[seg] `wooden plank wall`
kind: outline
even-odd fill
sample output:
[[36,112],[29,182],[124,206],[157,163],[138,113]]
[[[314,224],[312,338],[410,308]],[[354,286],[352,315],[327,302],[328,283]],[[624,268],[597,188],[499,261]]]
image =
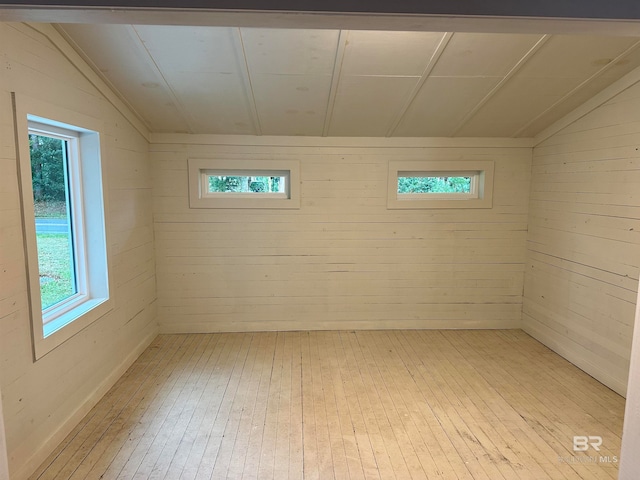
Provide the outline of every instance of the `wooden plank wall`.
[[[29,27],[25,24],[0,24],[0,239],[0,379],[11,475],[16,480],[26,478],[75,425],[157,334],[150,166],[148,155],[148,142],[89,80],[90,73],[86,65],[71,63],[56,31],[50,26]],[[32,352],[16,161],[11,90],[104,120],[105,130],[101,135],[107,172],[110,223],[108,229],[111,252],[111,274],[114,279],[115,310],[34,363]]]
[[[222,141],[213,136],[151,136],[151,155],[154,168],[154,207],[158,292],[158,315],[162,333],[320,329],[441,328],[512,328],[520,326],[531,153],[531,147],[515,147],[524,143],[504,140],[451,140],[439,145],[437,140],[387,142],[369,139],[265,139],[248,137]],[[189,209],[186,161],[190,158],[298,158],[301,165],[301,209],[294,210]],[[488,209],[387,210],[387,168],[390,159],[441,160],[495,160],[494,208]]]
[[523,315],[523,326],[526,331],[611,388],[622,394],[626,392],[640,259],[640,86],[633,86],[545,141],[534,149]]

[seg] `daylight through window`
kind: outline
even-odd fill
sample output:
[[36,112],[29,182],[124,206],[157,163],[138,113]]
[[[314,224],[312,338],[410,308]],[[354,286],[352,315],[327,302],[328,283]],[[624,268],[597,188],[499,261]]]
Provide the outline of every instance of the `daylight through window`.
[[398,185],[397,194],[436,194],[440,193],[467,194],[472,194],[473,180],[475,179],[475,175],[470,174],[466,176],[446,176],[442,175],[416,176],[400,171],[398,179]]
[[259,175],[261,174],[249,175],[243,175],[226,172],[205,172],[206,191],[208,195],[213,194],[248,194],[269,195],[282,198],[287,197],[287,179],[288,175],[283,173]]

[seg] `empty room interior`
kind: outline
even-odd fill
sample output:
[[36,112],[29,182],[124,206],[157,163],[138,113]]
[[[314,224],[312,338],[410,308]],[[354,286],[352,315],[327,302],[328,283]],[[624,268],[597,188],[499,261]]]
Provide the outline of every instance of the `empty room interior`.
[[640,24],[634,22],[492,21],[356,15],[117,11],[0,10],[0,428],[0,479],[260,478],[639,479],[640,409],[638,383],[632,349],[640,267]]

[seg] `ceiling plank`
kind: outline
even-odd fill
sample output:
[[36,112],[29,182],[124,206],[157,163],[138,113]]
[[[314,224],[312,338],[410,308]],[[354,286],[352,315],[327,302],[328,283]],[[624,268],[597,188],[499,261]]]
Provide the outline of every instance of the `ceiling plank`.
[[603,105],[618,95],[637,84],[640,83],[640,69],[636,68],[610,85],[587,101],[540,132],[533,138],[533,145],[538,146],[547,140],[578,121]]
[[366,136],[373,137],[385,135],[397,112],[404,103],[420,77],[416,76],[343,76],[339,84],[329,136]]
[[263,135],[289,135],[320,136],[322,133],[331,80],[331,75],[284,75],[262,74],[252,72],[252,83]]
[[413,103],[416,97],[436,65],[446,48],[454,33],[447,32],[442,37],[436,49],[433,53],[418,82],[415,86],[409,97],[401,109],[387,132],[386,136],[389,137],[393,136],[403,118]]
[[28,26],[46,37],[59,52],[67,58],[74,68],[76,68],[84,78],[94,86],[114,108],[120,112],[127,120],[144,138],[149,139],[151,129],[140,113],[133,109],[127,99],[117,91],[105,76],[95,69],[95,65],[86,61],[87,57],[83,53],[79,46],[72,42],[64,30],[55,25],[44,25],[38,24]]
[[518,137],[528,128],[540,118],[545,115],[577,93],[580,90],[610,70],[631,53],[640,47],[640,41],[636,42],[601,68],[596,72],[568,92],[542,112],[532,118],[525,124],[518,129],[512,136],[514,137]]
[[348,38],[348,31],[340,31],[338,38],[331,84],[325,116],[322,136],[327,137],[329,133],[332,118],[339,84],[341,76],[341,71]]
[[500,77],[440,77],[432,74],[426,81],[394,133],[394,137],[402,137],[447,136],[466,114],[472,108],[500,81]]
[[[65,43],[51,35],[47,35],[42,29],[43,25],[39,24],[26,24],[30,27],[46,36],[52,44],[56,46],[83,75],[92,84],[101,92],[120,113],[127,118],[134,127],[147,139],[151,130],[150,124],[133,106],[129,100],[115,86],[111,81],[98,67],[93,61],[66,31],[66,30],[59,25],[51,25],[58,35],[64,39]],[[76,56],[82,59],[90,69],[81,68],[82,63],[77,60]],[[59,43],[64,45],[66,52],[60,48]],[[69,51],[73,51],[74,55],[69,55]],[[100,82],[96,81],[99,78]]]
[[170,97],[176,108],[185,122],[189,130],[189,133],[194,133],[194,122],[186,108],[185,109],[176,93],[169,82],[166,78],[164,73],[147,48],[139,33],[133,25],[127,26],[131,33],[132,38],[135,39],[134,43],[134,47],[146,53],[143,57],[148,65],[157,73],[157,77],[163,82],[163,87]]
[[[240,76],[241,62],[236,51],[234,40],[235,28],[217,28],[168,26],[135,26],[136,30],[147,50],[171,87],[183,110],[189,113],[192,133],[218,133],[231,132],[241,134],[251,134],[254,129],[247,104],[245,90]],[[137,83],[135,77],[126,86]],[[134,96],[135,102],[141,100]],[[92,31],[99,30],[93,26]],[[180,131],[175,129],[169,130],[163,131]],[[128,63],[127,70],[132,67]],[[156,123],[156,117],[151,117]]]
[[497,85],[469,112],[451,132],[449,136],[456,136],[464,127],[477,113],[486,103],[490,101],[519,70],[538,52],[541,47],[549,41],[552,36],[550,35],[543,35],[534,45],[511,69]]

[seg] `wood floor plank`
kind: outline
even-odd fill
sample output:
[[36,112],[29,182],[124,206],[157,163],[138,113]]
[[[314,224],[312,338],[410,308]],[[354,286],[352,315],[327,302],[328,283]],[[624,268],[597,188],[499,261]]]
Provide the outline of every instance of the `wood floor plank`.
[[353,335],[347,332],[341,332],[333,339],[336,344],[336,348],[340,353],[339,363],[341,367],[340,375],[343,380],[344,393],[350,421],[358,457],[364,478],[369,479],[380,479],[380,474],[378,470],[373,447],[367,434],[366,424],[362,412],[362,406],[358,397],[358,389],[361,385],[358,372],[353,368],[357,365],[353,357],[352,347],[348,337]]
[[285,336],[280,333],[276,339],[271,372],[268,387],[268,391],[265,406],[266,410],[264,427],[262,430],[262,437],[258,467],[257,478],[262,479],[274,478],[275,456],[275,449],[278,425],[279,407],[279,401],[281,393],[282,377],[282,372],[284,365],[284,356],[283,347]]
[[278,418],[276,427],[275,446],[275,470],[276,478],[290,478],[291,440],[290,434],[291,430],[291,400],[293,384],[292,377],[292,351],[291,338],[283,333],[284,341],[282,345],[283,362],[281,368],[281,389],[277,404]]
[[202,418],[193,424],[193,431],[194,439],[180,476],[175,478],[192,480],[196,477],[205,453],[210,437],[211,430],[232,377],[229,373],[233,371],[234,365],[243,352],[243,336],[235,334],[221,334],[220,349],[220,355],[211,373],[211,379],[203,396],[203,400],[200,406]]
[[241,340],[237,353],[233,358],[227,369],[220,373],[228,377],[226,385],[213,410],[213,416],[210,422],[206,446],[196,473],[195,479],[208,479],[212,478],[224,437],[224,432],[230,417],[230,413],[238,393],[241,377],[244,371],[255,336],[251,334],[237,335]]
[[320,476],[318,442],[319,430],[316,426],[316,421],[314,397],[314,386],[312,374],[310,340],[310,332],[303,332],[300,337],[301,373],[301,398],[303,447],[303,478],[310,480],[319,480]]
[[335,479],[349,479],[350,477],[346,451],[343,437],[340,426],[340,420],[336,395],[336,382],[334,377],[336,366],[335,354],[331,353],[330,339],[331,332],[319,332],[315,335],[318,340],[317,344],[319,352],[323,352],[320,358],[323,392],[323,402],[326,412],[326,416],[329,434],[329,441],[333,466],[333,471]]
[[[396,479],[531,480],[616,479],[625,400],[521,331],[410,331],[386,330],[196,334],[159,336],[33,475],[32,480],[233,479]],[[600,451],[573,452],[573,435],[599,435],[603,440]]]
[[369,332],[358,333],[358,342],[362,357],[363,366],[366,372],[365,378],[367,391],[370,392],[369,405],[373,410],[378,432],[372,436],[378,442],[382,442],[386,451],[385,461],[388,460],[388,466],[385,470],[393,473],[394,478],[411,478],[410,468],[402,452],[403,445],[396,436],[397,429],[394,429],[389,413],[392,408],[388,390],[384,382],[378,365],[375,359],[377,349],[373,346]]
[[382,432],[388,420],[382,408],[368,363],[358,337],[354,331],[348,337],[353,356],[348,358],[355,384],[364,424],[364,430],[360,434],[369,440],[372,448],[377,469],[381,478],[395,478],[397,472],[393,467],[389,451],[394,445],[393,439]]
[[311,371],[311,380],[313,387],[312,393],[316,431],[318,473],[320,479],[335,479],[330,437],[330,430],[327,413],[326,404],[324,398],[324,390],[322,376],[322,371],[320,360],[322,356],[318,344],[318,332],[311,332],[308,334]]
[[289,456],[289,478],[294,479],[299,479],[304,477],[304,437],[302,421],[303,421],[302,381],[301,332],[290,332],[285,334],[291,346],[291,385],[289,402],[290,408],[289,414],[290,416],[289,447],[290,451]]
[[201,358],[196,365],[188,387],[180,400],[183,404],[183,409],[167,443],[163,449],[157,461],[149,478],[179,478],[184,467],[194,440],[194,436],[201,417],[201,411],[200,407],[203,397],[210,382],[213,370],[219,354],[224,349],[219,344],[221,337],[209,337],[207,342],[203,342]]

